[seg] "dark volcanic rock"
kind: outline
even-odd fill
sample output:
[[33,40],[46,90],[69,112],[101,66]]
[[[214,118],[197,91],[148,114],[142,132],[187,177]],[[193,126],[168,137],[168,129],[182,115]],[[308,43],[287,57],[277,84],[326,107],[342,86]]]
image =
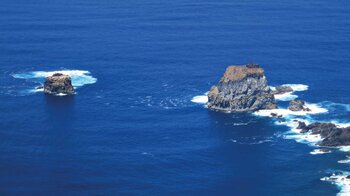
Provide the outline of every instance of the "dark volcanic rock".
[[322,148],[318,150],[321,152],[328,153],[332,152],[328,149],[326,148]]
[[71,82],[71,78],[67,75],[65,75],[60,73],[56,73],[51,76],[47,77],[45,82],[44,85],[44,92],[48,94],[64,94],[71,95],[75,92]]
[[264,70],[257,65],[252,64],[245,66],[229,66],[226,70],[223,76],[220,81],[217,85],[212,87],[208,95],[208,108],[216,110],[232,112],[251,112],[256,111],[262,109],[273,109],[277,108],[277,106],[273,95],[267,83],[266,78],[264,74]]
[[324,146],[343,146],[350,145],[350,127],[346,127],[348,128],[336,128],[329,132],[328,131],[328,135],[319,143],[319,145]]
[[279,115],[276,113],[270,113],[271,117],[282,118],[283,116],[284,115]]
[[302,100],[293,100],[291,101],[290,101],[288,109],[292,111],[310,111],[310,109],[305,106],[305,102]]
[[289,86],[278,86],[274,88],[276,89],[271,92],[274,94],[282,94],[286,93],[293,92],[293,89]]
[[301,133],[304,133],[309,131],[308,127],[305,122],[299,122],[301,121],[297,122],[300,124],[298,125],[297,129],[301,129]]
[[327,137],[328,136],[330,132],[335,131],[333,130],[337,129],[336,125],[332,123],[325,123],[317,122],[309,125],[307,127],[308,130],[311,130],[312,134],[320,134],[322,138],[323,137]]
[[335,147],[336,146],[343,146],[350,145],[350,127],[342,128],[338,128],[335,124],[331,123],[324,123],[318,122],[310,124],[306,126],[305,127],[305,123],[301,122],[299,122],[299,124],[298,129],[302,129],[303,133],[312,131],[310,132],[313,134],[320,134],[322,139],[324,139],[322,141],[318,143],[318,145],[323,146]]
[[273,117],[277,117],[279,115],[276,113],[271,113],[269,114]]

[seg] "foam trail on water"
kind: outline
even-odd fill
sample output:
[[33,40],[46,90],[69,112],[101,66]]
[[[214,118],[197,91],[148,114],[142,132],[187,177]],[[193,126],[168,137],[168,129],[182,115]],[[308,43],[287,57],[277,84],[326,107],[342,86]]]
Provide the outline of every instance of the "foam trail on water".
[[[81,87],[88,84],[93,84],[97,82],[97,79],[93,77],[89,71],[83,70],[58,70],[56,71],[37,71],[25,73],[14,74],[12,75],[14,78],[23,79],[36,79],[39,81],[38,82],[42,83],[46,77],[53,75],[55,73],[60,73],[71,76],[72,81],[72,85],[75,87]],[[34,91],[42,91],[41,89],[37,89]]]

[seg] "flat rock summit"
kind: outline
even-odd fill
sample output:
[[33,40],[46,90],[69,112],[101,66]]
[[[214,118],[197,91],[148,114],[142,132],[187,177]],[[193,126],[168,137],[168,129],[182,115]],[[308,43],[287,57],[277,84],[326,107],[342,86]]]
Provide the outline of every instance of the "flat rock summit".
[[259,65],[255,64],[247,64],[249,65],[237,66],[228,66],[223,76],[217,85],[212,86],[208,95],[208,108],[215,110],[229,112],[252,112],[263,109],[276,109],[277,107],[275,99],[273,93],[269,87],[265,76],[264,71]]

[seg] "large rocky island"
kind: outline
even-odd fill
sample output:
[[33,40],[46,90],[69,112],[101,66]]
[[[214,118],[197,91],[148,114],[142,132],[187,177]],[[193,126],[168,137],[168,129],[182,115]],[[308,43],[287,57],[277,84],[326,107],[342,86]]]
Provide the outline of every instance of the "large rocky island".
[[264,74],[264,70],[258,65],[254,64],[247,64],[249,65],[237,66],[229,66],[226,70],[223,76],[217,85],[211,87],[210,91],[208,94],[208,108],[215,110],[229,112],[252,112],[263,109],[273,109],[277,108],[276,102],[273,93],[269,87],[266,78]]
[[59,95],[58,94],[72,95],[75,93],[74,86],[73,88],[70,76],[59,73],[56,73],[51,76],[48,76],[45,81],[44,86],[44,92],[47,94]]

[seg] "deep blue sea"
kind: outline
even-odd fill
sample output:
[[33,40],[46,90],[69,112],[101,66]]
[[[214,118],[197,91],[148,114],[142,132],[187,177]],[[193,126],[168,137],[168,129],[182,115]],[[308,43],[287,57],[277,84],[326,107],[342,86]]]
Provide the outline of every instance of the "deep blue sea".
[[[221,0],[178,0],[174,1],[140,0],[133,1],[105,0],[0,0],[0,195],[235,195],[239,196],[296,195],[335,195],[341,191],[346,194],[350,189],[321,179],[342,172],[350,171],[350,163],[340,163],[350,152],[333,148],[329,154],[310,154],[316,147],[311,143],[300,139],[287,125],[294,116],[288,116],[285,124],[279,124],[273,119],[253,114],[234,114],[213,112],[205,108],[204,104],[192,102],[193,97],[203,95],[219,80],[228,65],[252,63],[259,63],[264,69],[270,85],[291,84],[304,84],[309,88],[293,93],[320,108],[325,108],[327,112],[300,116],[310,121],[319,120],[350,124],[350,0],[289,1],[285,0]],[[47,75],[63,70],[72,76],[73,84],[78,90],[75,96],[46,96],[41,92],[35,92],[35,87],[41,84]],[[286,107],[287,102],[279,101],[280,108]]]

